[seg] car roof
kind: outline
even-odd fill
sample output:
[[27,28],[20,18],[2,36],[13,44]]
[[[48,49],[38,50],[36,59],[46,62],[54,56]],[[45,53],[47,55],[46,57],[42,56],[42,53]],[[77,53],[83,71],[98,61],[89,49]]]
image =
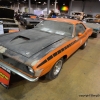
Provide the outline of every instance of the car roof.
[[45,20],[48,20],[60,22],[65,22],[73,24],[81,23],[79,22],[81,21],[70,19],[58,18],[48,18]]

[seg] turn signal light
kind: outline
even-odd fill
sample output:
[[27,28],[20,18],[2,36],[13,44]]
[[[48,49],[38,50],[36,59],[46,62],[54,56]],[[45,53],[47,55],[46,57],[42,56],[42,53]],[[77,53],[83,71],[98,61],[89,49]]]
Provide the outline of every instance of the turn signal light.
[[9,33],[19,32],[19,30],[16,30],[12,29],[14,30],[9,30]]

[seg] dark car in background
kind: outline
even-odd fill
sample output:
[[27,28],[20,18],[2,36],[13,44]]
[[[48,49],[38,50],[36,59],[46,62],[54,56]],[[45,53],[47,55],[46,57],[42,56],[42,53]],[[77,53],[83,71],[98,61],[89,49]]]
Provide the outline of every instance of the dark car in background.
[[29,28],[34,28],[34,26],[35,26],[39,23],[41,22],[39,21],[43,21],[36,15],[34,14],[30,14],[26,13],[20,16],[20,21],[21,25],[24,25],[26,29]]
[[96,37],[97,37],[98,33],[100,33],[100,21],[99,23],[100,19],[96,18],[85,18],[83,21],[84,24],[88,27],[93,29],[93,34],[94,32],[93,36]]
[[85,14],[84,18],[93,18],[93,15],[89,14]]
[[4,33],[8,33],[17,32],[19,31],[19,27],[18,24],[14,19],[14,10],[8,8],[0,7],[0,21],[2,22],[3,26]]

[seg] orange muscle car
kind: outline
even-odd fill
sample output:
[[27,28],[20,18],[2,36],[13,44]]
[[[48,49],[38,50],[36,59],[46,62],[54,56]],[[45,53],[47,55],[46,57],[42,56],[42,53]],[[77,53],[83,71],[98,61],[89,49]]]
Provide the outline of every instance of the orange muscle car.
[[86,47],[89,36],[91,36],[93,31],[91,30],[93,29],[88,28],[81,22],[76,20],[68,19],[52,18],[48,18],[50,19],[46,19],[41,22],[33,29],[27,30],[12,34],[6,35],[2,35],[0,38],[0,66],[2,69],[6,69],[6,71],[15,73],[16,74],[24,78],[29,81],[34,82],[38,80],[41,76],[45,75],[47,79],[51,79],[49,80],[56,78],[60,72],[63,64],[63,60],[66,58],[67,60],[76,50],[80,48],[83,49]]

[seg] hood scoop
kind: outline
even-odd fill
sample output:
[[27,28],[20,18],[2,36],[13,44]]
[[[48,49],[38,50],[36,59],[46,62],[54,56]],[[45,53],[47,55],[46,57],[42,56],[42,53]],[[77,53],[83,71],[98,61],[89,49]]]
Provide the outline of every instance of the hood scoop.
[[31,40],[29,38],[22,36],[18,36],[16,37],[13,39],[12,39],[10,43],[14,45],[19,44],[20,44],[29,40]]
[[2,45],[6,48],[8,49],[6,50],[10,50],[26,57],[30,57],[34,55],[39,52],[40,52],[41,55],[41,52],[39,51],[44,50],[45,53],[46,47],[48,47],[61,40],[66,37],[62,35],[60,35],[54,34],[42,32],[37,30],[31,29],[29,30],[27,30],[19,32],[14,34],[15,33],[3,36],[0,37],[0,41],[1,45]]

